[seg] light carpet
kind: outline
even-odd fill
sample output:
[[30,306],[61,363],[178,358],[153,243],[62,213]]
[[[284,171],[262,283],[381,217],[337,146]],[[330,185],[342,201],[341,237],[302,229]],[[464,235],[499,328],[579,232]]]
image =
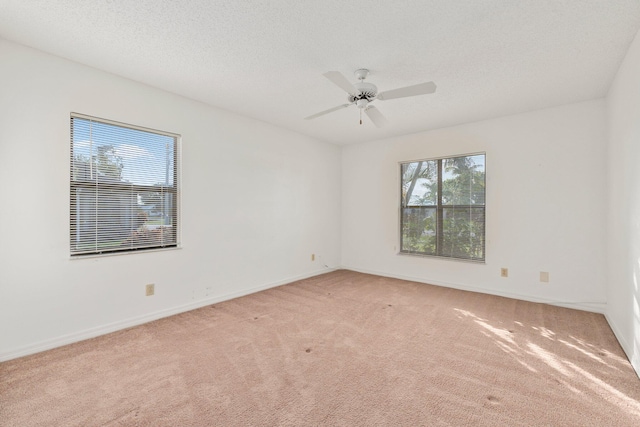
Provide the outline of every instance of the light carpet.
[[489,426],[640,426],[640,383],[603,316],[593,313],[340,270],[82,342],[0,364],[0,426]]

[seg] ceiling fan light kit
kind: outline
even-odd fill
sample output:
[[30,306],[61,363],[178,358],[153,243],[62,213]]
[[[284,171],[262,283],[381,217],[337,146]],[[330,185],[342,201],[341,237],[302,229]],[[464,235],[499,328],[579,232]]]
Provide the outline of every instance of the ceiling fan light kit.
[[[387,91],[378,93],[378,89],[376,85],[363,81],[369,76],[369,69],[358,69],[353,73],[359,82],[353,84],[341,73],[337,71],[330,71],[323,74],[326,78],[346,92],[348,103],[312,115],[305,118],[305,120],[310,120],[352,105],[356,105],[360,110],[361,114],[363,110],[376,127],[381,127],[389,123],[376,107],[370,104],[377,99],[381,101],[393,99],[435,93],[436,85],[432,82],[428,82]],[[359,123],[362,124],[362,118]]]

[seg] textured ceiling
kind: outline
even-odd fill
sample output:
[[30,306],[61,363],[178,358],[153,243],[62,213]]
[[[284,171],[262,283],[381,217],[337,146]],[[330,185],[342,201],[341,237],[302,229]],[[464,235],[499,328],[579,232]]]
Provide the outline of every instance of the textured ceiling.
[[[351,0],[296,1],[292,0],[93,0],[0,0],[0,37],[32,47],[216,106],[334,143],[346,144],[405,134],[605,96],[630,43],[640,27],[640,0],[405,0],[401,1]],[[359,68],[370,68],[369,80],[382,91],[433,80],[437,85],[436,94],[375,102],[390,124],[378,130],[365,118],[363,126],[358,124],[358,111],[354,106],[308,121],[302,118],[344,103],[347,96],[321,74],[336,69],[353,81],[353,71]]]

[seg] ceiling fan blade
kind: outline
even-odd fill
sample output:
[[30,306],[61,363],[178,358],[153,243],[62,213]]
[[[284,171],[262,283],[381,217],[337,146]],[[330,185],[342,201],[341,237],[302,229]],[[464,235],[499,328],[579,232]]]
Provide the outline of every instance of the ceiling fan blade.
[[314,119],[323,115],[348,107],[353,104],[348,103],[320,112],[310,116],[306,117],[305,120],[309,120]]
[[396,89],[382,92],[377,95],[377,99],[382,100],[386,100],[427,94],[434,93],[436,89],[436,85],[432,82],[428,82],[419,84]]
[[373,123],[376,127],[380,128],[389,123],[388,122],[387,120],[380,112],[375,106],[371,106],[367,108],[366,107],[365,112],[369,118]]
[[337,71],[330,71],[322,75],[338,86],[346,92],[353,95],[357,94],[357,89],[351,84],[343,74]]

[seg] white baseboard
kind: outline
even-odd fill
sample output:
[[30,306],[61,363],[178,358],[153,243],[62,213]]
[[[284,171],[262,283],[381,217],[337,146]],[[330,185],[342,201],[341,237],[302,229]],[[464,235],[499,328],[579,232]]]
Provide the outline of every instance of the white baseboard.
[[640,354],[634,352],[633,348],[626,340],[620,331],[619,327],[617,325],[606,312],[605,317],[616,338],[621,346],[632,366],[639,378],[640,378]]
[[340,268],[346,269],[363,273],[423,283],[450,288],[487,294],[538,303],[542,303],[580,310],[605,314],[607,306],[606,303],[585,302],[573,301],[560,301],[532,296],[500,291],[462,284],[427,279],[403,275],[393,274],[365,269],[354,268],[347,266],[341,266]]
[[314,272],[296,276],[227,294],[200,300],[190,303],[119,321],[46,340],[6,352],[0,353],[0,362],[6,361],[33,354],[70,344],[103,335],[174,315],[258,292],[322,274],[337,270],[333,268],[325,268]]

